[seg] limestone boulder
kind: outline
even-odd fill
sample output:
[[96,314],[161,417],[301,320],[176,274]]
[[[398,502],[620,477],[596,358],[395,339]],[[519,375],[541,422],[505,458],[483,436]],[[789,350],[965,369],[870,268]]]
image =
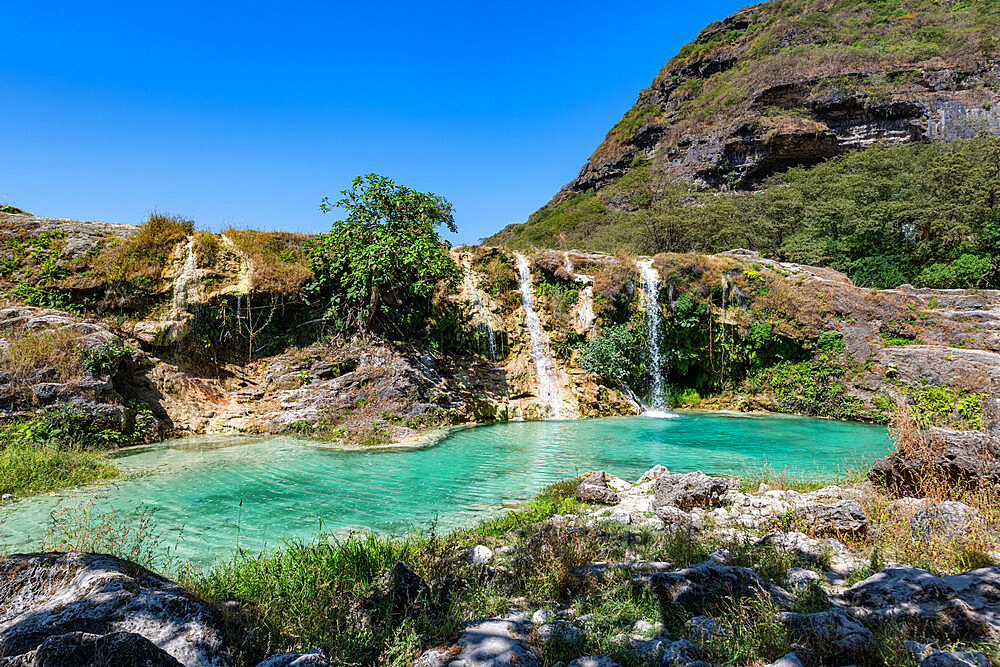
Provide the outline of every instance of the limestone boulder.
[[857,613],[878,623],[891,623],[907,625],[914,628],[931,627],[948,636],[965,639],[978,637],[1000,639],[1000,566],[992,566],[954,575],[938,577],[924,570],[903,565],[894,565],[856,584],[843,593],[843,598],[856,609]]
[[790,512],[790,517],[795,521],[802,523],[818,535],[847,535],[862,534],[868,531],[870,524],[869,520],[860,503],[855,500],[845,500],[830,505],[822,504],[811,504],[802,506]]
[[684,474],[664,474],[658,477],[654,484],[655,495],[653,505],[657,508],[664,506],[672,506],[688,512],[695,507],[707,508],[721,501],[726,492],[735,485],[734,481],[726,478],[709,476],[701,471]]
[[575,494],[576,498],[585,502],[615,505],[620,502],[620,498],[618,494],[609,487],[609,475],[604,472],[593,472],[586,476],[577,488]]
[[[225,641],[225,627],[215,609],[175,583],[122,559],[105,555],[77,553],[13,554],[0,562],[0,658],[11,658],[33,654],[37,664],[148,664],[144,662],[96,662],[100,656],[131,654],[155,666],[228,667],[234,662]],[[62,656],[81,655],[81,662],[40,660],[39,656]]]

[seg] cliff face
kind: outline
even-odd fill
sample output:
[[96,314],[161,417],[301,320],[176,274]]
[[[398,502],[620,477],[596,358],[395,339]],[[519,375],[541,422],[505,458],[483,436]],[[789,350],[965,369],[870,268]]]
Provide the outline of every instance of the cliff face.
[[709,188],[750,188],[764,177],[793,165],[806,165],[880,141],[896,143],[926,140],[949,140],[1000,130],[998,70],[993,60],[1000,8],[988,0],[959,3],[904,1],[871,3],[854,0],[777,0],[749,7],[707,28],[672,58],[608,135],[574,179],[553,198],[554,204],[582,192],[600,190],[618,181],[639,161],[651,161],[653,169]]
[[[0,262],[8,268],[0,283],[0,420],[64,406],[84,413],[102,430],[120,431],[129,439],[156,439],[174,433],[290,432],[374,445],[418,436],[440,425],[525,418],[584,417],[637,413],[640,398],[652,403],[786,412],[885,421],[900,402],[909,402],[934,424],[973,427],[986,400],[1000,395],[1000,292],[980,290],[865,290],[834,270],[770,260],[745,250],[712,255],[662,254],[648,259],[588,252],[547,250],[525,255],[490,247],[458,248],[451,254],[467,275],[460,292],[449,296],[465,314],[459,323],[469,344],[463,354],[436,354],[431,349],[372,342],[316,342],[320,333],[308,328],[309,312],[294,289],[279,290],[304,265],[295,259],[293,238],[263,235],[256,245],[238,244],[240,231],[219,235],[189,230],[142,251],[166,258],[150,278],[136,279],[140,295],[125,293],[105,252],[116,247],[138,248],[136,235],[149,235],[149,228],[40,219],[11,214],[0,231]],[[674,393],[654,401],[647,390],[657,379]],[[271,258],[258,248],[276,246],[288,261]],[[651,311],[662,326],[652,340],[648,324]],[[660,351],[662,369],[652,364],[651,345]],[[275,276],[284,261],[283,284]]]

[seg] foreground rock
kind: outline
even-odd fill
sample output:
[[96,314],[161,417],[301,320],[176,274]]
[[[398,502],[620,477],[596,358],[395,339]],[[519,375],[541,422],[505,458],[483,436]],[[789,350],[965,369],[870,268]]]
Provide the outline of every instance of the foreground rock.
[[855,606],[858,614],[873,621],[907,625],[914,628],[932,627],[953,638],[975,637],[996,640],[1000,639],[1000,566],[987,567],[956,575],[937,577],[924,570],[902,565],[891,566],[848,589],[843,595],[844,599]]
[[[179,585],[123,559],[106,555],[82,553],[40,553],[11,555],[0,562],[0,667],[230,667],[236,663],[226,639],[224,620],[213,607]],[[259,667],[330,667],[330,663],[319,653],[275,655],[261,662]]]
[[920,493],[922,482],[930,477],[948,485],[965,484],[1000,483],[1000,440],[988,432],[974,431],[955,431],[943,429],[934,429],[928,434],[926,445],[913,452],[895,452],[874,462],[868,476],[872,482],[895,489],[900,494]]
[[457,652],[453,649],[433,649],[426,652],[413,663],[413,667],[498,667],[504,665],[519,665],[523,667],[535,667],[541,664],[537,657],[525,640],[531,624],[515,616],[482,621],[465,628],[455,644]]
[[732,481],[725,478],[708,476],[701,471],[684,474],[662,474],[655,480],[655,493],[654,506],[658,508],[664,506],[672,506],[684,511],[688,511],[695,507],[706,508],[718,503],[731,487]]
[[91,660],[125,651],[147,657],[150,665],[176,665],[214,667],[229,667],[234,662],[225,643],[223,621],[211,606],[195,598],[179,585],[119,558],[95,554],[68,553],[13,555],[0,562],[0,658],[20,657],[21,662],[8,664],[35,664],[45,656],[87,655]]
[[603,472],[593,472],[585,477],[577,488],[575,494],[578,499],[587,502],[593,502],[614,505],[620,502],[618,494],[608,486],[608,475]]

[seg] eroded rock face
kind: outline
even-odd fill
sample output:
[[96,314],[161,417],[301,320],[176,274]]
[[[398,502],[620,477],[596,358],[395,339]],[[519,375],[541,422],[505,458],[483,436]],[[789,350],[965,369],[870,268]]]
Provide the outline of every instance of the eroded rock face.
[[937,577],[924,570],[901,565],[889,567],[845,591],[842,597],[857,608],[858,613],[877,622],[890,622],[906,624],[914,627],[931,626],[946,634],[957,638],[979,637],[1000,639],[1000,566],[987,567],[956,575]]
[[13,555],[0,562],[0,657],[24,656],[33,652],[52,655],[74,653],[91,659],[129,649],[137,656],[146,655],[153,665],[173,666],[178,663],[187,667],[229,667],[233,662],[224,639],[224,627],[215,610],[175,583],[119,558],[97,554],[66,553]]

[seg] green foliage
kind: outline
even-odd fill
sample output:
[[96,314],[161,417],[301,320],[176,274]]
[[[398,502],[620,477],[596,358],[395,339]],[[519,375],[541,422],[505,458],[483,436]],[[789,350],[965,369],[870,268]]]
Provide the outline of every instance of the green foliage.
[[103,479],[111,479],[120,475],[120,469],[106,461],[102,450],[110,446],[125,444],[135,435],[98,426],[89,415],[71,406],[56,406],[37,412],[30,417],[0,423],[0,492],[24,494],[35,493],[72,486]]
[[333,204],[325,197],[320,207],[325,213],[339,207],[347,211],[346,219],[334,223],[329,233],[321,235],[310,246],[309,262],[316,279],[309,288],[317,302],[322,304],[337,328],[343,332],[383,335],[392,338],[414,338],[423,334],[431,311],[434,293],[440,283],[453,290],[462,272],[451,259],[436,230],[441,225],[452,231],[456,230],[450,203],[442,197],[395,184],[391,179],[375,174],[355,178],[350,189],[342,191],[343,198]]
[[26,212],[20,209],[8,204],[0,204],[0,213],[15,214],[27,214]]
[[97,376],[112,375],[117,372],[121,362],[131,357],[133,352],[131,348],[118,340],[111,340],[95,348],[85,351],[83,357],[84,368],[92,375]]
[[983,403],[988,398],[987,394],[972,392],[936,385],[924,385],[910,386],[900,386],[900,392],[909,397],[909,407],[917,422],[924,428],[934,426],[972,430],[980,429]]
[[860,416],[863,407],[859,399],[848,394],[842,380],[844,369],[817,361],[804,361],[796,363],[783,363],[760,372],[749,383],[756,389],[768,388],[783,411],[797,414],[827,416],[841,418],[855,418]]
[[[797,167],[767,179],[758,191],[715,193],[689,190],[643,162],[599,193],[588,192],[539,210],[523,226],[508,228],[490,240],[512,246],[582,247],[608,251],[622,248],[639,253],[670,251],[716,252],[740,246],[760,251],[763,255],[843,270],[859,285],[887,289],[906,283],[935,288],[1000,287],[1000,138],[986,135],[954,142],[881,145],[836,157],[814,166]],[[589,211],[585,203],[594,199],[617,202],[616,210]]]
[[17,283],[11,293],[14,298],[27,304],[45,308],[53,308],[77,313],[80,309],[72,303],[68,294],[57,288],[43,286],[34,281],[26,280]]
[[625,325],[612,325],[602,329],[601,333],[583,343],[578,362],[580,367],[596,372],[609,381],[620,387],[638,387],[642,376],[642,370],[640,361],[643,344],[641,332]]

